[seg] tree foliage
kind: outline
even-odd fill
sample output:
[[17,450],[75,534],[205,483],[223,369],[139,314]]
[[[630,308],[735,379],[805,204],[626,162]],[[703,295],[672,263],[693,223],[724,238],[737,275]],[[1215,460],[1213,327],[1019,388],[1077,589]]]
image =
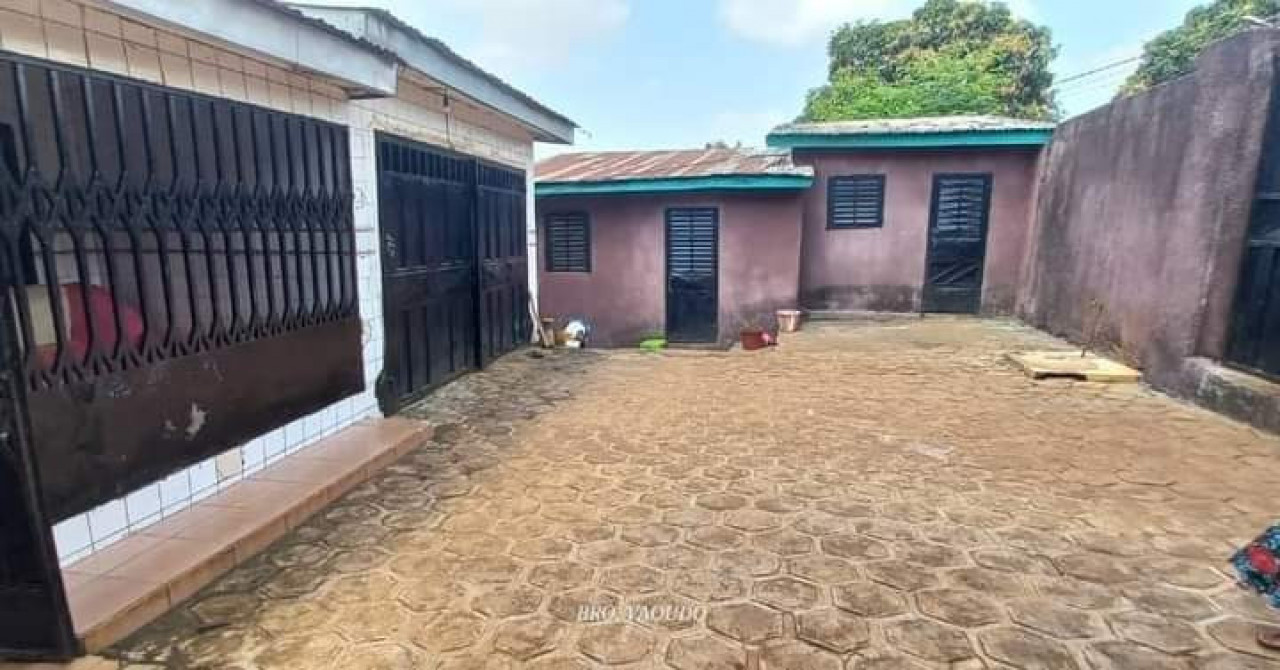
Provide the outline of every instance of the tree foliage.
[[844,25],[833,34],[829,44],[830,68],[829,83],[808,93],[803,119],[816,121],[955,114],[997,114],[1038,119],[1056,116],[1049,65],[1056,52],[1049,30],[1013,16],[1004,4],[961,0],[929,0],[908,19],[893,22],[867,21]]
[[1180,26],[1160,34],[1145,45],[1139,67],[1122,86],[1122,93],[1138,92],[1184,75],[1193,70],[1196,57],[1210,44],[1249,26],[1248,17],[1266,18],[1280,13],[1280,0],[1217,0],[1211,3],[1194,8],[1188,13]]

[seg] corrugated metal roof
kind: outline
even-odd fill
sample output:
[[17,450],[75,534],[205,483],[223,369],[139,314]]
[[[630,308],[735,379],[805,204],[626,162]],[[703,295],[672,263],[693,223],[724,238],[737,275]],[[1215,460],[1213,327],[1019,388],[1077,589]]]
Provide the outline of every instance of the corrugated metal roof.
[[794,165],[788,151],[741,149],[701,149],[697,150],[593,152],[561,154],[539,162],[536,167],[536,180],[540,183],[596,182],[644,179],[672,179],[710,177],[755,176],[813,176],[812,168]]
[[[332,5],[321,2],[289,2],[286,6],[278,0],[258,0],[282,5],[287,9],[345,35],[348,34],[340,28],[334,27],[321,19],[307,17],[304,11],[308,9],[335,11],[358,12],[378,17],[385,22],[405,32],[416,40],[439,53],[447,59],[488,81],[514,98],[566,124],[577,127],[577,123],[544,105],[499,77],[485,70],[478,65],[459,54],[442,41],[426,34],[385,9],[376,7]],[[353,37],[363,43],[372,44],[377,48],[385,50],[382,46],[374,44],[364,37]],[[400,54],[388,51],[403,61]]]
[[284,0],[251,0],[257,4],[272,9],[288,16],[293,19],[360,46],[384,57],[399,60],[396,54],[368,40],[348,33],[321,20],[308,16]]
[[801,123],[784,124],[775,128],[770,135],[867,135],[890,134],[946,134],[953,133],[1052,130],[1056,125],[1052,123],[985,115],[953,116]]

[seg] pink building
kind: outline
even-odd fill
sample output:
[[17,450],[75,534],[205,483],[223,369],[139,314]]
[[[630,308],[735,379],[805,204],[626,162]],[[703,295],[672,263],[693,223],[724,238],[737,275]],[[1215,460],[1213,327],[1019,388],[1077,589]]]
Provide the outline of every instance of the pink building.
[[1034,203],[1038,157],[1054,130],[1050,124],[989,117],[945,118],[785,125],[769,134],[769,151],[713,150],[564,154],[538,164],[536,180],[541,311],[548,316],[585,318],[592,325],[595,344],[626,347],[653,333],[665,333],[672,342],[730,343],[744,325],[771,326],[776,309],[1007,314],[1012,311]]
[[663,333],[675,343],[729,343],[745,325],[771,325],[773,309],[798,305],[802,195],[812,183],[812,169],[794,166],[785,150],[756,153],[725,149],[683,151],[565,154],[538,165],[539,290],[542,314],[584,318],[593,326],[592,343],[605,346],[629,346],[654,333]]

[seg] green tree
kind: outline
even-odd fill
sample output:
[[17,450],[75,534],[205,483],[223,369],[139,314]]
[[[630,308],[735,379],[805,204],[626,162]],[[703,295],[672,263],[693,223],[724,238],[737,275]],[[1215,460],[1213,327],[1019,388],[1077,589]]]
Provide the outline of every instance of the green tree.
[[1210,44],[1249,26],[1248,17],[1266,18],[1280,13],[1280,0],[1217,0],[1211,3],[1194,8],[1188,13],[1180,26],[1160,34],[1145,45],[1139,66],[1122,87],[1121,94],[1138,92],[1182,76],[1193,70],[1196,57]]
[[893,22],[867,21],[844,25],[833,34],[829,44],[830,68],[829,83],[808,93],[803,119],[815,121],[956,114],[1000,114],[1034,119],[1051,118],[1058,112],[1051,90],[1052,78],[1048,67],[1056,52],[1049,30],[1013,16],[1005,5],[963,0],[929,0],[908,19]]

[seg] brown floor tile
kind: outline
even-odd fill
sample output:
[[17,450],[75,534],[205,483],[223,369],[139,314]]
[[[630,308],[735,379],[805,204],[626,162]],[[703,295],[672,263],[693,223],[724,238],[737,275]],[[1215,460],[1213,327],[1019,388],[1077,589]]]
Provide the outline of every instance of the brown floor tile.
[[198,567],[232,547],[203,540],[171,537],[162,539],[155,547],[115,568],[107,576],[140,581],[161,580],[165,583]]
[[[231,545],[263,523],[263,513],[241,508],[220,506],[201,502],[155,525],[158,537],[153,539],[173,538],[193,540],[202,540]],[[147,533],[149,529],[142,532]]]
[[359,471],[363,464],[350,460],[318,459],[309,457],[305,452],[301,452],[294,457],[283,460],[251,476],[251,480],[301,484],[316,486],[330,486],[351,475],[353,471]]
[[313,487],[291,482],[270,481],[253,478],[249,478],[238,483],[217,495],[215,499],[205,500],[204,504],[213,506],[236,507],[249,510],[286,509],[309,497],[312,492]]
[[81,634],[100,629],[121,613],[140,609],[153,612],[158,608],[161,612],[168,608],[168,596],[163,584],[153,581],[130,579],[107,575],[97,577],[68,590],[68,599],[75,628]]
[[82,573],[101,575],[107,573],[131,559],[148,550],[153,548],[160,542],[160,538],[147,534],[139,534],[124,538],[106,548],[70,565],[67,569]]

